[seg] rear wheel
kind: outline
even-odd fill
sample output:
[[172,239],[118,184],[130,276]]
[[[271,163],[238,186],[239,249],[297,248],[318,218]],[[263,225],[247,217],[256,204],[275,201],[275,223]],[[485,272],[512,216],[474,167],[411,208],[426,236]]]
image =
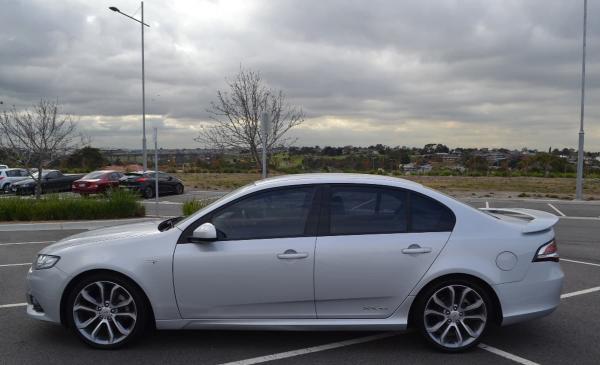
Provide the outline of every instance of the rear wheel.
[[148,198],[148,199],[153,197],[154,195],[154,191],[152,187],[148,186],[143,190],[143,192],[144,198]]
[[487,291],[476,283],[469,280],[447,280],[427,288],[417,300],[417,312],[415,318],[418,329],[428,342],[438,349],[449,352],[457,352],[466,350],[477,345],[492,319],[493,308]]
[[93,347],[103,349],[112,349],[120,347],[139,337],[143,332],[148,319],[149,310],[144,299],[143,295],[137,287],[129,281],[117,275],[108,273],[93,275],[83,279],[74,287],[69,296],[67,315],[69,326],[84,342]]

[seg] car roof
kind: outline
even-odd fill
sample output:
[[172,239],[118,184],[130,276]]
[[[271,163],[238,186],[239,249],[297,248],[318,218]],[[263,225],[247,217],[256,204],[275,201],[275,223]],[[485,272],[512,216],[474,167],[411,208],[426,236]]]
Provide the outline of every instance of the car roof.
[[296,183],[374,183],[378,183],[386,185],[390,185],[410,187],[421,187],[423,185],[409,180],[393,177],[381,175],[346,173],[309,173],[307,174],[298,174],[278,176],[256,181],[255,186],[270,185],[288,185]]

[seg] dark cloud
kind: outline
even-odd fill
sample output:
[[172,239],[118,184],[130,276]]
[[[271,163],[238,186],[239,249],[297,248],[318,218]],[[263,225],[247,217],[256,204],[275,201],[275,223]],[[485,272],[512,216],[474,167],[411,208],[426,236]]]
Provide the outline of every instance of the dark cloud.
[[[432,141],[465,146],[488,145],[492,146],[575,147],[579,113],[582,2],[532,0],[480,1],[357,1],[341,0],[315,1],[173,1],[145,1],[146,19],[151,26],[146,32],[146,58],[148,127],[159,126],[164,146],[197,146],[192,138],[208,119],[206,110],[215,94],[243,66],[261,71],[265,81],[273,87],[283,89],[291,103],[304,107],[309,120],[294,132],[302,145],[384,144],[417,145]],[[138,24],[106,9],[113,1],[64,1],[56,2],[40,1],[4,1],[0,18],[0,99],[7,105],[26,106],[44,97],[60,100],[66,111],[79,116],[81,126],[102,146],[139,146],[141,125],[140,36]],[[597,4],[590,1],[588,39],[587,147],[600,150],[600,93],[600,25],[592,15],[600,11]],[[139,1],[121,0],[116,5],[125,12],[139,14]]]

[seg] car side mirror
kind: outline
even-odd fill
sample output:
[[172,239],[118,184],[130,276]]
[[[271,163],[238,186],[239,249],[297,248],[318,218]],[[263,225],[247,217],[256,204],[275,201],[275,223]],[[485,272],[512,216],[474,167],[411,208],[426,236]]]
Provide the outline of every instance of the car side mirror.
[[217,241],[217,232],[215,227],[212,223],[208,223],[208,222],[201,225],[194,230],[190,239],[191,242],[199,243]]

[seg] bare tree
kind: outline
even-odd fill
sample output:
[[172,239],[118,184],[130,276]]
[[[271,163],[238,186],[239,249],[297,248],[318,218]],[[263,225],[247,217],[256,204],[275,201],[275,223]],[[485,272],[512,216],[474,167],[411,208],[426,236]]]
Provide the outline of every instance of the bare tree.
[[[77,148],[76,137],[76,125],[70,115],[64,115],[59,112],[58,102],[42,100],[30,109],[19,111],[14,107],[2,113],[0,120],[0,149],[11,155],[25,167],[36,181],[35,197],[40,198],[42,178],[42,169],[56,159]],[[33,168],[37,169],[37,174],[33,174]]]
[[228,83],[229,91],[217,91],[217,101],[212,103],[208,111],[214,124],[203,129],[195,140],[212,147],[222,149],[226,148],[245,149],[249,150],[257,168],[260,168],[261,161],[259,152],[265,137],[260,126],[260,119],[263,112],[267,112],[271,119],[271,125],[267,138],[267,151],[269,158],[274,147],[290,145],[293,141],[285,134],[291,129],[301,124],[304,120],[304,114],[301,109],[287,104],[285,96],[281,90],[274,90],[265,86],[259,72],[241,68],[239,72],[233,80]]

